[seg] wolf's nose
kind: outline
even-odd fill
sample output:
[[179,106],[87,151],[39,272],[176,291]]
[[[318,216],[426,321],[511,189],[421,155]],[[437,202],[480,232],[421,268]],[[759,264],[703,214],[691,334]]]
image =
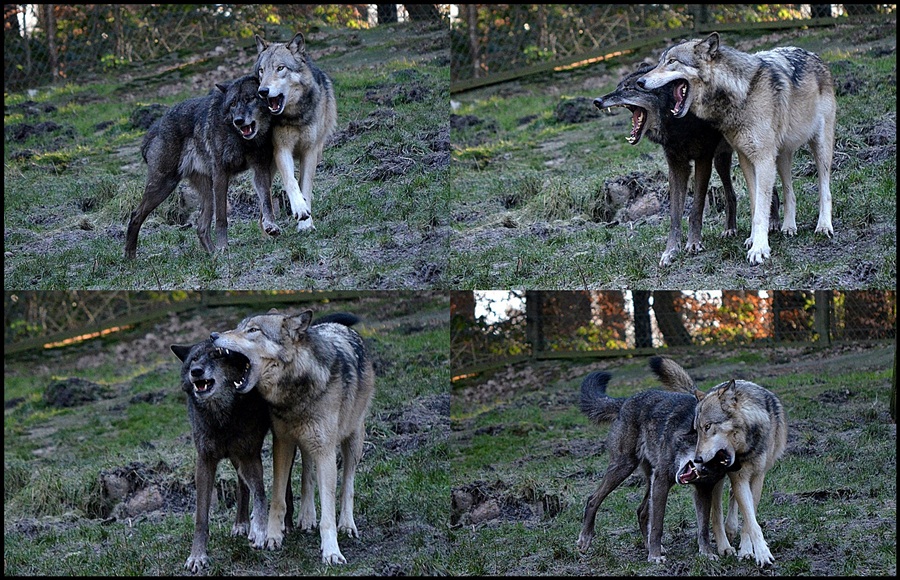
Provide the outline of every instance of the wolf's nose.
[[638,79],[636,83],[641,89],[646,88],[645,85],[645,79],[642,77]]
[[269,93],[269,89],[267,88],[261,88],[258,90],[258,94],[261,98],[265,99],[267,98]]
[[203,374],[203,369],[199,368],[192,368],[190,372],[191,376],[194,377],[201,377]]
[[595,98],[593,102],[594,106],[599,109],[603,109],[604,107],[602,98]]
[[213,340],[215,340],[219,338],[220,334],[216,332],[212,332],[209,337]]

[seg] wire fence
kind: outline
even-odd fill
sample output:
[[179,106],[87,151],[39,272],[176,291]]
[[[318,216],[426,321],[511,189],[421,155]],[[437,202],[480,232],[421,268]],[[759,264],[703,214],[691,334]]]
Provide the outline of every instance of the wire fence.
[[451,293],[451,364],[455,376],[534,358],[567,358],[613,356],[643,353],[671,347],[699,348],[738,345],[744,346],[825,345],[844,342],[896,340],[896,291],[597,291],[485,292],[459,291]]
[[713,31],[792,28],[816,25],[833,25],[853,19],[895,16],[896,4],[646,4],[624,5],[598,4],[548,4],[530,5],[508,4],[457,4],[451,14],[451,93],[531,74],[596,62],[650,46],[664,47],[674,38]]
[[447,19],[450,5],[280,4],[89,4],[82,5],[40,4],[5,4],[4,9],[4,80],[6,90],[22,90],[54,83],[78,81],[109,74],[125,74],[134,65],[174,56],[183,61],[202,57],[202,52],[224,41],[240,42],[252,50],[254,33],[270,39],[287,40],[298,30],[308,34],[322,26],[350,28],[369,28],[387,22],[438,20]]

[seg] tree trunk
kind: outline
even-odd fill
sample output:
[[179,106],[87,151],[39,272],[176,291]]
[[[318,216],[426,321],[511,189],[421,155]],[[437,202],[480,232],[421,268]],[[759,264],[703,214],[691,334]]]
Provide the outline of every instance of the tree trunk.
[[693,342],[691,336],[684,326],[681,316],[675,306],[675,298],[678,291],[653,291],[654,304],[653,307],[659,328],[664,338],[666,345],[671,346],[678,346],[689,345]]
[[632,291],[634,314],[635,344],[635,348],[652,348],[652,331],[649,300],[651,293],[650,291]]

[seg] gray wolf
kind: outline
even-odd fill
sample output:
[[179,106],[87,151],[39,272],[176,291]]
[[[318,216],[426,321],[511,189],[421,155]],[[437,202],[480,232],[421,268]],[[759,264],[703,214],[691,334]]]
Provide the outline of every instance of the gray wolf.
[[[292,209],[292,214],[298,221],[298,231],[315,229],[311,218],[312,188],[316,168],[322,157],[323,150],[336,125],[337,117],[335,94],[331,78],[315,65],[307,52],[303,35],[299,32],[287,43],[270,43],[259,36],[255,36],[258,53],[255,69],[260,85],[258,93],[266,102],[273,117],[273,138],[275,159]],[[300,183],[295,176],[295,159],[299,161]]]
[[227,246],[227,192],[231,177],[253,168],[253,185],[260,202],[262,228],[269,235],[278,235],[280,231],[273,216],[271,194],[272,170],[272,146],[270,132],[270,117],[264,102],[257,97],[258,81],[254,76],[244,76],[230,83],[217,85],[207,96],[189,99],[174,106],[155,122],[144,136],[141,153],[148,166],[148,174],[142,201],[136,210],[131,213],[126,235],[125,258],[135,258],[139,230],[149,214],[173,192],[181,180],[187,178],[200,197],[200,214],[197,221],[197,231],[202,247],[209,253],[213,252],[210,230],[214,211],[216,226],[216,250],[223,251]]
[[[193,345],[171,345],[171,350],[182,361],[181,376],[181,388],[187,395],[188,414],[197,455],[195,474],[196,498],[195,531],[190,555],[184,566],[195,573],[209,564],[207,549],[209,534],[209,511],[218,463],[227,457],[237,471],[239,483],[236,518],[231,534],[246,536],[254,547],[260,548],[264,546],[267,510],[261,454],[264,439],[271,427],[268,405],[256,391],[240,394],[236,387],[246,381],[249,362],[247,358],[237,353],[230,353],[213,345],[212,338]],[[288,512],[293,513],[293,499],[289,489],[285,498]],[[252,522],[248,517],[248,502],[251,489],[253,494]]]
[[[682,117],[675,117],[672,112],[676,103],[673,86],[667,85],[654,89],[643,89],[637,85],[637,80],[654,67],[643,63],[639,68],[622,79],[615,91],[594,100],[594,105],[599,109],[625,106],[632,114],[632,129],[627,141],[636,146],[645,134],[653,142],[663,146],[668,168],[670,207],[670,228],[665,249],[659,263],[660,267],[670,265],[678,253],[682,237],[682,216],[693,160],[694,168],[694,201],[689,219],[689,228],[685,250],[694,253],[702,251],[701,234],[703,215],[710,176],[714,165],[723,185],[726,215],[726,225],[721,236],[730,237],[736,235],[736,197],[731,178],[732,149],[721,133],[710,123],[689,112]],[[778,229],[778,196],[773,187],[770,215],[770,229]]]
[[714,487],[722,482],[727,468],[720,462],[694,462],[697,434],[693,427],[694,411],[698,401],[691,393],[695,387],[686,372],[669,358],[653,357],[650,362],[651,369],[668,387],[682,392],[647,390],[625,398],[611,398],[605,393],[610,374],[603,371],[592,372],[582,381],[580,405],[582,412],[596,424],[612,423],[606,442],[610,457],[608,467],[599,486],[587,501],[577,547],[583,551],[588,548],[594,536],[594,524],[597,510],[605,498],[640,466],[646,478],[647,488],[637,513],[640,528],[648,553],[648,562],[665,562],[661,543],[666,503],[669,491],[676,483],[693,485],[693,496],[698,526],[699,553],[713,559],[717,558],[709,542],[709,521]]
[[[774,559],[763,537],[756,515],[765,476],[785,450],[787,435],[786,414],[780,401],[774,393],[752,382],[733,379],[718,385],[705,394],[695,391],[698,401],[694,422],[697,435],[696,451],[693,461],[697,464],[718,464],[726,468],[731,484],[729,512],[723,528],[728,537],[735,537],[738,529],[737,507],[744,518],[738,558],[754,557],[758,566],[772,565]],[[713,488],[713,530],[722,528],[722,481]],[[735,553],[726,537],[720,542],[717,536],[718,554]]]
[[791,165],[794,152],[805,144],[809,145],[816,163],[819,185],[819,213],[816,231],[831,237],[833,233],[830,176],[833,151],[836,107],[832,77],[828,68],[817,55],[797,47],[782,47],[750,54],[720,44],[719,34],[714,32],[706,38],[685,41],[665,49],[656,67],[638,80],[638,86],[649,90],[671,85],[676,101],[673,111],[676,117],[682,117],[690,110],[698,117],[709,121],[720,130],[736,152],[747,184],[751,206],[751,236],[743,243],[748,249],[747,259],[752,264],[759,264],[771,256],[768,238],[770,195],[778,171],[784,189],[784,217],[781,231],[788,235],[796,235],[796,202],[791,180]]
[[[327,564],[347,563],[337,543],[338,530],[359,538],[353,515],[354,481],[357,464],[361,457],[365,432],[364,423],[374,392],[374,369],[362,337],[345,323],[329,322],[312,323],[312,311],[308,310],[295,315],[285,314],[273,309],[267,313],[244,318],[234,330],[210,334],[215,346],[240,353],[248,358],[250,365],[247,380],[237,387],[238,392],[258,391],[270,406],[273,426],[273,488],[265,548],[273,550],[282,546],[285,514],[284,495],[289,484],[291,460],[296,446],[300,448],[302,461],[301,498],[298,525],[303,531],[316,527],[312,472],[316,474],[321,508],[320,532],[322,561]],[[335,499],[337,476],[336,450],[339,445],[341,449],[343,469],[340,518],[335,525]]]

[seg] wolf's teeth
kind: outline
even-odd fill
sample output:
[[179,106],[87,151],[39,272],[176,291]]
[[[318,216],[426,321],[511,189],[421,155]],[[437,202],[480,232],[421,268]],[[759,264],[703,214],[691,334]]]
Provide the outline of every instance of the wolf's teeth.
[[238,381],[234,381],[234,385],[237,389],[238,388],[242,385],[242,382]]

